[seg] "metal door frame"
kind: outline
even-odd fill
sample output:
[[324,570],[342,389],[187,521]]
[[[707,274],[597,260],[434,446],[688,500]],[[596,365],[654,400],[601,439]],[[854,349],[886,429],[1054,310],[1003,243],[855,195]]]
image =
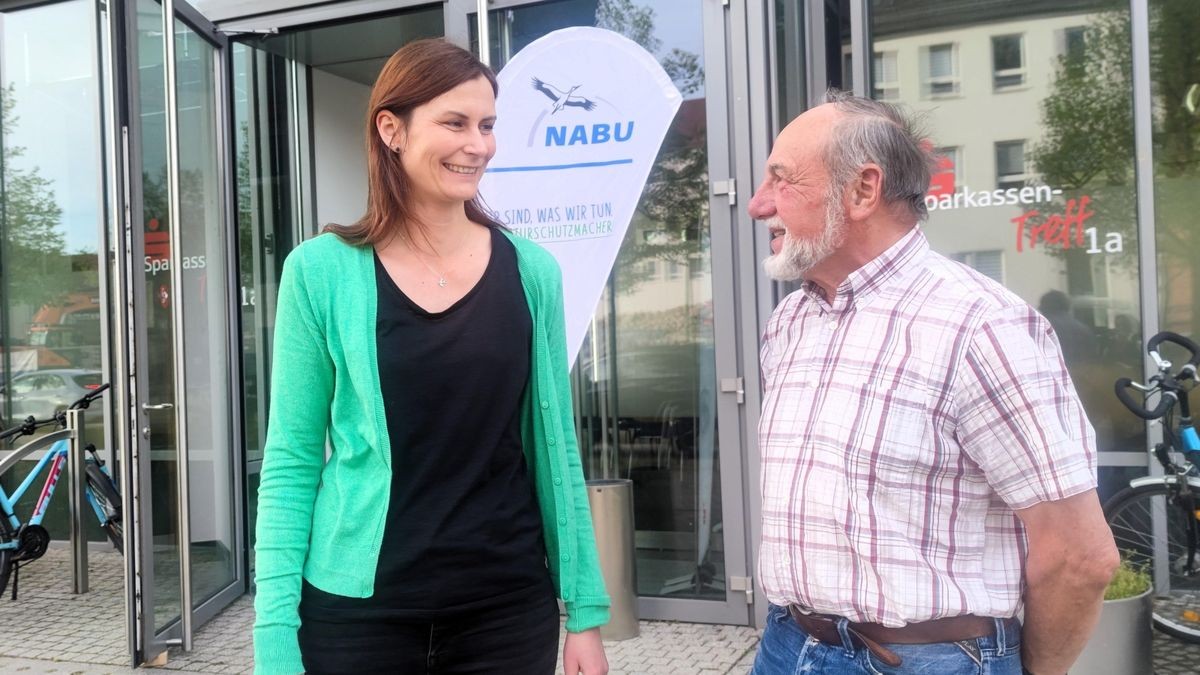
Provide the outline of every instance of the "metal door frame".
[[[145,248],[142,180],[140,162],[142,145],[137,58],[137,0],[110,1],[107,30],[112,63],[107,81],[114,111],[111,126],[112,193],[117,199],[114,267],[115,333],[126,338],[116,341],[115,357],[118,406],[120,445],[127,449],[122,473],[127,515],[126,600],[131,659],[136,666],[178,644],[189,651],[194,627],[203,624],[246,591],[243,463],[239,452],[232,460],[235,577],[229,585],[192,610],[187,470],[186,405],[186,379],[182,366],[182,313],[178,305],[173,312],[173,345],[174,349],[176,441],[179,489],[176,507],[179,520],[180,618],[155,635],[154,630],[154,555],[149,543],[153,529],[149,447],[139,430],[147,426],[145,379],[138,376],[148,362],[145,304],[146,282],[139,263]],[[232,153],[230,145],[231,103],[229,93],[231,68],[227,38],[183,0],[163,0],[164,73],[170,88],[174,89],[174,31],[176,18],[215,47],[215,105],[218,112],[219,198],[227,230],[235,224]],[[242,413],[233,385],[241,379],[238,359],[240,315],[237,311],[236,264],[232,266],[224,281],[229,315],[228,345],[231,369],[224,383],[230,394],[229,448],[236,448]],[[177,122],[168,125],[168,175],[172,185],[172,228],[178,225],[178,197],[177,136],[171,133]],[[237,236],[228,236],[225,255],[231,264],[237,261]],[[172,265],[172,294],[181,299],[180,265]],[[172,260],[179,260],[181,240],[172,232]],[[173,90],[166,94],[168,119],[175,116]]]

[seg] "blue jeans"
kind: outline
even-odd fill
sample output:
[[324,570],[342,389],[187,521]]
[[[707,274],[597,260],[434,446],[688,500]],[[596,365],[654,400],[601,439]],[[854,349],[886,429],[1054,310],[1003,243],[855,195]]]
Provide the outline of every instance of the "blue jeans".
[[904,662],[897,668],[888,668],[866,649],[857,647],[851,642],[843,619],[839,629],[843,644],[827,644],[818,641],[800,628],[783,607],[771,605],[751,675],[797,675],[804,673],[825,675],[1021,675],[1020,634],[998,621],[995,635],[960,642],[925,644],[887,644]]

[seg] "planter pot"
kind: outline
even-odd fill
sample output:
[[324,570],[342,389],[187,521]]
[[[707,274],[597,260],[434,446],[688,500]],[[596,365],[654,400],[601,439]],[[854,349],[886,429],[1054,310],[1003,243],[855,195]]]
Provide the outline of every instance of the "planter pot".
[[1151,617],[1153,604],[1152,591],[1148,591],[1138,596],[1103,602],[1100,618],[1096,628],[1081,654],[1070,670],[1070,674],[1105,675],[1149,675],[1153,674],[1152,655],[1152,626]]

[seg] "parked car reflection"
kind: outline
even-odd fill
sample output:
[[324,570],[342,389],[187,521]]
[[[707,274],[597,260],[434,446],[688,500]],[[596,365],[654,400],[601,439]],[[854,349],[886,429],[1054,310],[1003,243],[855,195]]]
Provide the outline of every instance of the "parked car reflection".
[[9,414],[11,422],[17,422],[28,416],[43,419],[68,408],[72,403],[103,384],[101,371],[80,369],[48,369],[21,374],[13,378],[9,387],[0,386],[0,409]]

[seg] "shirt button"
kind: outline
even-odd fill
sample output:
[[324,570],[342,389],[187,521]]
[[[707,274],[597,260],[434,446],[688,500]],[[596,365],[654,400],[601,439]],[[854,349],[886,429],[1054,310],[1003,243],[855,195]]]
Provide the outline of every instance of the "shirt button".
[[542,409],[548,409],[549,405],[548,401],[543,400],[540,405]]
[[565,526],[567,524],[567,520],[565,517],[561,517],[558,519],[558,523]]
[[569,562],[570,558],[569,554],[563,553],[560,557],[563,562]]
[[553,480],[553,484],[557,486],[561,485],[562,482],[560,477],[554,477]]

